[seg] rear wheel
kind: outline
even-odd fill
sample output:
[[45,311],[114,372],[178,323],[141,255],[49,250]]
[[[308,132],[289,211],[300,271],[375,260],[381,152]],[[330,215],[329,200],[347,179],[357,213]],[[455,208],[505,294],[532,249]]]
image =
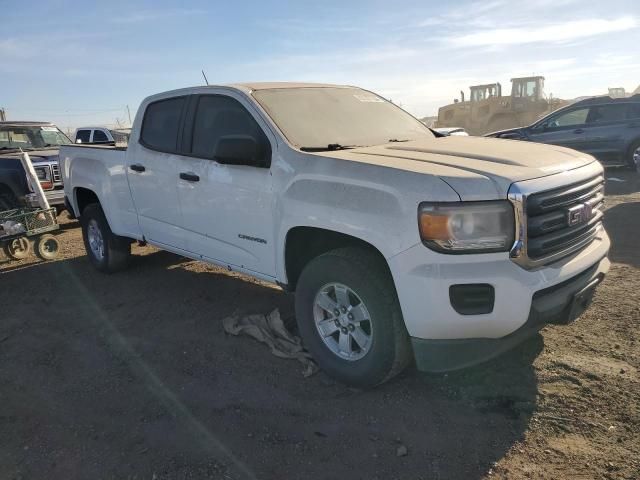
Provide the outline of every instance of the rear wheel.
[[96,202],[85,207],[82,213],[81,220],[83,237],[86,253],[94,267],[103,272],[108,273],[112,273],[126,268],[130,255],[130,240],[113,234],[109,226],[101,206]]
[[39,237],[35,245],[35,251],[38,256],[39,257],[44,260],[51,260],[56,259],[58,255],[60,250],[60,245],[57,238],[50,234],[46,234]]
[[320,367],[330,375],[342,382],[359,387],[370,387],[385,382],[403,370],[411,359],[411,349],[393,283],[385,263],[376,255],[362,248],[343,248],[326,253],[314,259],[304,269],[298,281],[296,292],[296,314],[299,330],[306,346]]
[[4,245],[4,250],[6,255],[11,258],[17,260],[21,260],[27,258],[31,250],[31,245],[27,237],[20,237],[9,241]]

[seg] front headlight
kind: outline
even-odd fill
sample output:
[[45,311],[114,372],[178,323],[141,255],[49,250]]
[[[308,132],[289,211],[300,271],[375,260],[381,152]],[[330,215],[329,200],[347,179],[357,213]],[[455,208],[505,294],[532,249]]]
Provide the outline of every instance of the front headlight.
[[434,250],[444,253],[483,253],[508,251],[514,243],[514,211],[509,201],[499,201],[438,203],[420,203],[418,213],[418,219],[420,235],[424,244]]

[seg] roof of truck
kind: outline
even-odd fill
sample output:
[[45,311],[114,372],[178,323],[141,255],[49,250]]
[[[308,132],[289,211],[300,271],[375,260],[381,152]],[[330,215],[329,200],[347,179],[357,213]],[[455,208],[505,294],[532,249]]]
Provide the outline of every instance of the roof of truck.
[[271,89],[310,88],[320,88],[324,87],[329,88],[349,88],[349,86],[343,85],[316,83],[292,82],[250,82],[246,83],[241,83],[225,85],[228,87],[250,90],[250,91]]

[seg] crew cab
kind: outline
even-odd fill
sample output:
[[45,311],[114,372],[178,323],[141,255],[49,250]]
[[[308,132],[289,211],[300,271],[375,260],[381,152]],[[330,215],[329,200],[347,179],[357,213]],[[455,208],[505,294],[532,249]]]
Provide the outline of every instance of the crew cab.
[[0,210],[14,208],[23,204],[32,207],[38,207],[38,201],[29,182],[19,159],[21,149],[28,152],[36,173],[50,205],[60,210],[64,207],[64,190],[58,162],[58,150],[60,146],[71,143],[67,136],[53,124],[48,122],[31,122],[5,121],[0,123]]
[[587,307],[595,289],[608,270],[609,239],[602,225],[603,167],[591,156],[561,147],[477,137],[437,136],[418,120],[380,96],[355,87],[315,84],[264,83],[186,88],[154,95],[141,102],[127,148],[72,145],[60,148],[66,196],[73,211],[80,219],[88,258],[99,271],[112,273],[126,267],[132,241],[141,241],[190,258],[205,261],[273,283],[295,293],[296,320],[305,345],[321,368],[341,381],[360,386],[372,386],[388,380],[413,360],[421,370],[442,371],[473,365],[508,350],[549,323],[564,324],[576,319]]

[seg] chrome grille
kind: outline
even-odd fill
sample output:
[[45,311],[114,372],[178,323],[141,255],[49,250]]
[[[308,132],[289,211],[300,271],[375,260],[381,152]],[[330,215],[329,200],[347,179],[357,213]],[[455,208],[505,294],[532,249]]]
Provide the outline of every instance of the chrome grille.
[[571,253],[576,245],[580,245],[593,238],[602,221],[603,214],[602,209],[604,202],[604,177],[600,175],[586,181],[552,190],[531,195],[527,199],[526,204],[527,226],[527,251],[529,258],[537,260],[564,251]]
[[51,165],[52,175],[53,181],[55,182],[59,182],[61,181],[61,177],[59,167],[60,166],[56,163]]
[[511,185],[508,197],[514,208],[516,224],[515,241],[510,253],[511,259],[525,269],[533,269],[547,265],[566,257],[586,247],[602,234],[604,228],[602,224],[604,199],[604,170],[598,162],[593,162],[581,168],[545,177],[515,183]]

